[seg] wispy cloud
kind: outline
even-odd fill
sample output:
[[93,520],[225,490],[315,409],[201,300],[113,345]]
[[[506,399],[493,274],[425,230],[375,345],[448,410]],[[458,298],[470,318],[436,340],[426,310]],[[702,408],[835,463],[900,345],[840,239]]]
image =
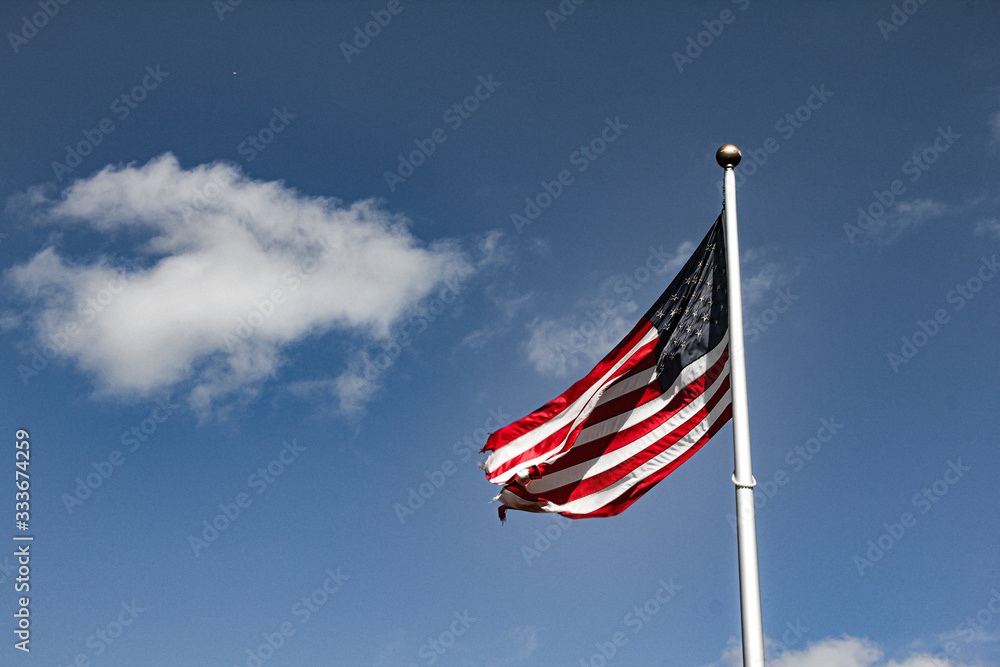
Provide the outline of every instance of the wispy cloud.
[[[952,659],[933,656],[927,653],[914,653],[902,660],[886,659],[884,653],[875,643],[863,638],[845,636],[838,638],[828,638],[815,643],[811,643],[804,649],[783,651],[779,655],[768,659],[767,664],[771,667],[973,667],[981,663],[967,663]],[[723,653],[721,660],[705,667],[743,667],[742,648],[734,639]]]
[[613,290],[618,278],[614,277],[606,280],[602,285],[597,296],[579,301],[571,314],[554,317],[537,317],[528,323],[529,338],[525,344],[528,360],[539,374],[565,377],[585,366],[594,363],[608,353],[635,324],[638,319],[638,306],[633,300],[615,300]]
[[511,667],[523,664],[531,658],[539,644],[537,626],[517,626],[509,630],[505,639],[502,643],[501,656],[497,662],[491,663],[497,667]]
[[[565,377],[594,363],[608,353],[634,326],[645,309],[652,305],[659,293],[651,290],[641,305],[633,298],[640,285],[636,284],[634,275],[652,275],[633,272],[632,277],[613,276],[602,283],[595,296],[580,300],[571,313],[559,316],[539,316],[527,323],[529,337],[525,345],[529,361],[539,374]],[[742,259],[744,304],[753,305],[777,288],[786,285],[800,273],[798,263],[791,261],[770,261],[766,252],[758,249],[746,251]],[[659,254],[656,274],[672,277],[685,263],[694,249],[694,244],[685,241],[673,254]]]
[[10,207],[44,224],[99,233],[104,243],[127,247],[123,257],[85,255],[65,243],[48,246],[26,262],[7,271],[6,279],[29,304],[27,323],[40,345],[60,337],[59,354],[93,377],[101,394],[134,398],[181,389],[194,409],[204,414],[220,401],[255,399],[263,382],[279,372],[289,346],[333,330],[374,341],[389,339],[395,325],[446,281],[459,279],[476,270],[465,253],[451,240],[424,245],[411,233],[408,221],[369,199],[348,205],[334,199],[306,196],[279,182],[254,181],[229,164],[218,163],[185,169],[168,153],[142,166],[111,167],[73,184],[53,199],[36,187]]
[[859,238],[876,245],[888,245],[893,243],[909,230],[929,220],[940,217],[949,212],[949,208],[946,204],[930,199],[925,198],[906,201],[900,201],[881,217],[874,220]]
[[531,292],[518,294],[502,288],[495,283],[488,286],[485,290],[485,294],[499,312],[499,317],[495,320],[475,329],[464,338],[460,345],[474,349],[482,348],[495,337],[508,331],[511,323],[520,312],[530,303],[533,296]]
[[[528,360],[539,374],[565,377],[582,369],[604,357],[635,325],[646,308],[650,307],[661,292],[654,289],[643,292],[641,307],[634,298],[648,283],[662,289],[690,257],[697,245],[685,240],[672,252],[652,247],[638,266],[628,273],[611,276],[602,282],[595,295],[579,300],[571,312],[561,315],[538,316],[526,324],[530,336],[525,344]],[[665,282],[657,277],[667,277]]]
[[744,321],[744,328],[750,342],[756,341],[761,332],[768,329],[774,320],[763,322],[757,318],[770,312],[771,317],[775,317],[778,311],[773,309],[776,302],[788,303],[798,298],[789,291],[789,287],[800,274],[805,261],[800,257],[784,257],[771,249],[754,248],[746,250],[741,258],[741,271]]
[[980,220],[975,226],[975,234],[983,236],[991,236],[996,238],[1000,238],[1000,219],[994,218]]
[[799,275],[801,269],[789,261],[779,262],[766,260],[759,254],[755,253],[741,260],[742,293],[744,305],[752,305],[757,303],[776,288],[786,285]]
[[[301,394],[318,396],[331,395],[337,399],[336,413],[356,417],[362,414],[366,405],[382,388],[384,380],[403,352],[417,340],[441,318],[458,316],[461,311],[461,293],[463,285],[458,279],[470,273],[477,273],[504,265],[508,260],[509,249],[502,241],[502,233],[492,230],[479,240],[476,259],[454,277],[444,281],[444,286],[427,295],[405,318],[401,318],[392,328],[391,335],[383,339],[366,341],[361,348],[348,356],[345,370],[332,379],[318,379],[293,388]],[[469,335],[461,344],[471,345]]]

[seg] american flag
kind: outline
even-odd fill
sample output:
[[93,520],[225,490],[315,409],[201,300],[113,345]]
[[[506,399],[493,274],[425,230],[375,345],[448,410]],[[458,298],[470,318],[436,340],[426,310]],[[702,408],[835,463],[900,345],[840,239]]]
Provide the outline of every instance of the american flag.
[[491,434],[482,452],[491,452],[483,466],[490,481],[504,487],[495,500],[503,502],[498,511],[503,522],[507,508],[535,512],[554,512],[573,518],[617,515],[694,454],[731,418],[726,260],[723,220],[721,214],[686,265],[631,332],[586,376],[561,395],[525,417]]

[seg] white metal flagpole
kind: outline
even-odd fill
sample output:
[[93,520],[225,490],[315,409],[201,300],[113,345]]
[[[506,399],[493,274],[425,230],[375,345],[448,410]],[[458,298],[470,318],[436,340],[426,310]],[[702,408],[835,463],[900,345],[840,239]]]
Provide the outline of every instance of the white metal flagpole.
[[756,482],[752,475],[745,362],[736,203],[736,189],[734,169],[741,161],[741,152],[735,145],[727,144],[719,148],[716,155],[717,162],[724,170],[724,203],[729,305],[729,337],[735,468],[732,479],[736,487],[737,527],[744,667],[764,667],[764,649],[753,492]]

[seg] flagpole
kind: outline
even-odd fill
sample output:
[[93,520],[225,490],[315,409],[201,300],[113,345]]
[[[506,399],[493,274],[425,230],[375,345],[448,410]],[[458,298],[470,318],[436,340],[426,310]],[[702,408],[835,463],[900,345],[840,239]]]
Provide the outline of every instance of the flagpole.
[[737,527],[744,667],[764,667],[764,650],[753,493],[756,482],[752,475],[745,361],[736,202],[735,168],[741,160],[741,152],[735,145],[727,144],[719,148],[716,155],[717,162],[724,170],[724,203],[729,305],[729,319],[731,382],[735,465],[732,479],[736,487]]

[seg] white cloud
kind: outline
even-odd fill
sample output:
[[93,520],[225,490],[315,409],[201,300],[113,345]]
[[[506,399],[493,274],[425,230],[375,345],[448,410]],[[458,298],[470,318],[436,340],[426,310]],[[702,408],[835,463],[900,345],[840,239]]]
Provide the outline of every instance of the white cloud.
[[474,349],[480,349],[498,335],[506,333],[509,329],[510,322],[529,304],[533,297],[531,292],[520,294],[513,293],[509,289],[504,290],[496,283],[486,286],[485,294],[499,312],[500,317],[470,332],[462,341],[460,345]]
[[927,219],[939,216],[945,213],[947,208],[943,203],[934,201],[929,199],[918,199],[910,201],[902,201],[898,203],[895,209],[896,218],[895,223],[903,229],[909,226],[920,223]]
[[463,346],[468,347],[474,350],[483,348],[497,333],[497,328],[487,325],[469,333],[460,343]]
[[896,241],[909,229],[931,219],[940,217],[949,211],[949,207],[943,203],[928,199],[917,199],[908,201],[900,201],[882,216],[878,218],[872,218],[867,228],[849,236],[850,241],[859,236],[867,241],[880,245],[888,245]]
[[526,346],[529,361],[539,374],[562,377],[602,358],[623,338],[639,319],[637,306],[634,301],[618,301],[609,297],[610,289],[617,279],[611,277],[602,287],[600,297],[579,302],[575,314],[553,317],[537,317],[526,325],[530,333]]
[[[381,388],[387,372],[396,362],[405,349],[446,312],[450,310],[450,316],[457,316],[461,308],[459,300],[461,283],[455,278],[446,280],[443,287],[426,296],[419,307],[412,309],[408,317],[397,322],[391,337],[370,343],[366,348],[354,353],[347,362],[347,369],[334,379],[315,380],[310,383],[321,389],[312,393],[319,396],[331,392],[338,400],[338,412],[343,415],[359,415],[367,403]],[[506,264],[509,260],[509,247],[502,242],[502,233],[494,230],[486,234],[479,242],[479,254],[475,264],[462,270],[459,274],[478,272]],[[468,336],[461,344],[474,344]]]
[[[627,321],[616,310],[598,311],[598,318],[606,316],[604,323],[596,324],[600,319],[593,320],[574,316],[559,318],[538,318],[527,325],[531,335],[527,341],[528,359],[539,374],[564,377],[588,364],[593,364],[608,353],[625,335],[635,323]],[[638,309],[632,303],[630,308],[624,306],[620,309],[626,313]]]
[[[108,257],[83,260],[50,246],[6,274],[8,281],[31,302],[30,323],[40,344],[53,343],[62,355],[93,376],[101,393],[139,398],[183,385],[193,408],[204,413],[222,399],[253,400],[264,380],[275,375],[284,362],[284,349],[311,336],[338,331],[378,342],[389,339],[394,327],[445,281],[460,280],[476,269],[452,241],[423,245],[410,232],[407,220],[368,200],[346,205],[334,199],[305,196],[279,182],[252,181],[232,166],[220,163],[184,169],[167,153],[142,166],[109,167],[70,186],[54,201],[33,190],[20,199],[30,216],[66,228],[87,228],[99,232],[107,242],[142,242],[128,251],[140,259],[129,263]],[[345,394],[352,400],[364,400],[366,393],[351,387]],[[497,237],[484,241],[486,254],[496,253]]]
[[537,627],[533,626],[519,626],[510,629],[507,634],[507,639],[504,643],[505,650],[512,652],[497,663],[498,667],[503,666],[519,665],[531,658],[538,646]]
[[1000,219],[993,218],[980,220],[975,227],[975,233],[978,235],[1000,238]]
[[[943,657],[935,657],[926,653],[914,653],[902,660],[886,659],[882,650],[874,643],[867,639],[852,637],[846,635],[840,638],[829,638],[813,643],[800,650],[780,650],[781,646],[771,640],[767,642],[767,663],[769,667],[974,667],[974,665]],[[731,640],[720,661],[706,667],[742,667],[742,649],[738,642]]]
[[[663,264],[655,269],[654,273],[660,275],[667,274],[672,278],[681,269],[697,248],[696,244],[690,241],[685,241],[680,244],[678,248],[672,255],[663,252],[662,244],[655,256],[656,259],[662,260]],[[651,253],[642,266],[650,267],[649,257],[654,257],[653,248],[650,248]],[[652,263],[654,266],[657,262]]]
[[991,132],[991,143],[1000,143],[1000,111],[999,111],[992,115],[989,121],[989,124]]
[[802,258],[782,258],[778,261],[769,259],[777,254],[771,249],[756,248],[746,250],[741,258],[742,293],[745,323],[758,314],[760,310],[772,304],[775,298],[779,298],[783,291],[800,275],[804,262]]
[[525,345],[529,360],[539,374],[564,377],[598,361],[614,348],[636,324],[642,312],[660,296],[661,291],[649,290],[648,302],[643,309],[631,298],[655,276],[668,276],[666,281],[653,280],[652,284],[663,289],[686,262],[697,247],[693,242],[685,241],[672,253],[665,251],[662,245],[657,248],[650,248],[645,258],[628,274],[611,276],[602,283],[597,296],[579,301],[571,315],[537,317],[526,325],[531,335]]
[[748,272],[747,278],[743,279],[742,292],[744,303],[749,304],[756,303],[776,285],[779,281],[786,282],[786,276],[781,267],[776,262],[768,262],[764,266]]

